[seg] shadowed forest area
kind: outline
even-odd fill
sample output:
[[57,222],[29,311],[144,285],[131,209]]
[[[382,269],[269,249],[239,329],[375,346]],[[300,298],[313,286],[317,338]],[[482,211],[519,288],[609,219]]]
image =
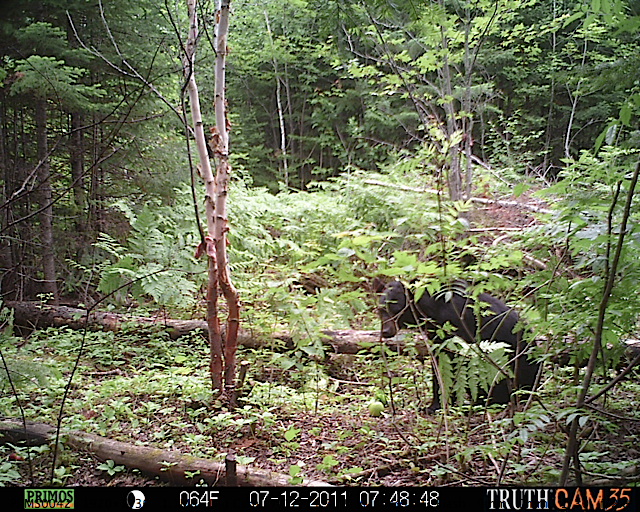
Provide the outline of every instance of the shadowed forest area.
[[[535,0],[347,0],[175,0],[24,0],[0,5],[0,486],[290,485],[391,486],[635,486],[640,479],[640,323],[640,211],[637,182],[640,171],[640,3],[636,0],[547,1]],[[442,408],[429,407],[439,387]],[[527,362],[526,387],[516,382]],[[490,404],[499,388],[507,397]]]

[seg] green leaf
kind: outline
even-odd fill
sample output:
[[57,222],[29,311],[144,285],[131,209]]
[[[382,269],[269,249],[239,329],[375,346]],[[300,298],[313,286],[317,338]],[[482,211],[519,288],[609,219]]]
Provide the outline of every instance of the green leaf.
[[301,469],[299,465],[291,465],[289,468],[289,475],[292,477],[296,477],[301,471]]
[[631,106],[627,103],[626,103],[620,108],[619,118],[621,122],[624,126],[630,126],[630,122],[632,111]]
[[370,236],[361,235],[354,238],[351,241],[354,245],[359,246],[367,246],[374,239]]
[[[292,426],[285,432],[284,436],[285,440],[290,442],[291,441],[296,437],[297,437],[300,432],[300,429],[297,429]],[[291,475],[294,476],[296,475]]]
[[513,192],[514,197],[518,198],[523,193],[527,191],[530,187],[528,184],[524,183],[519,183],[514,187]]
[[350,248],[344,247],[340,248],[337,252],[337,256],[344,259],[348,258],[354,255],[355,255],[355,250]]

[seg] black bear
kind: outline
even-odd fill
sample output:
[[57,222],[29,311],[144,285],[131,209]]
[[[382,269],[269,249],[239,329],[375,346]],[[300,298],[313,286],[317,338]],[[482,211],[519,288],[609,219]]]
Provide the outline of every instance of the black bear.
[[[440,292],[432,296],[425,291],[418,301],[414,301],[412,293],[399,281],[392,281],[385,286],[381,281],[377,281],[375,286],[377,291],[381,293],[379,304],[379,313],[381,320],[381,332],[383,337],[388,338],[395,336],[398,330],[410,326],[423,325],[431,340],[437,340],[436,330],[448,322],[453,326],[452,335],[456,335],[469,343],[474,343],[477,339],[508,343],[518,356],[511,365],[515,378],[514,389],[532,389],[540,364],[528,360],[525,354],[526,344],[522,339],[522,327],[513,332],[519,320],[518,314],[499,300],[485,293],[480,293],[477,300],[484,304],[481,309],[479,331],[477,325],[473,299],[460,292],[460,286],[456,286],[451,293]],[[490,403],[508,403],[510,399],[510,384],[506,378],[495,385],[490,397]],[[429,409],[430,413],[440,408],[440,395],[438,382],[434,369],[433,380],[434,399]]]

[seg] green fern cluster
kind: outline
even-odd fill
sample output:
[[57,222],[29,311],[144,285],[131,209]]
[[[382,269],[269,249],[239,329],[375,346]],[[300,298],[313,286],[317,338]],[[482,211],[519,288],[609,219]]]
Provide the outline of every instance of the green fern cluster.
[[202,285],[206,274],[204,264],[194,259],[193,252],[199,240],[196,225],[191,221],[192,213],[189,209],[187,190],[177,191],[176,204],[172,206],[152,205],[146,204],[136,212],[131,205],[123,200],[116,202],[113,206],[121,211],[126,217],[131,228],[125,244],[119,242],[107,234],[102,232],[95,246],[105,254],[107,262],[101,266],[98,290],[105,294],[113,294],[115,301],[123,303],[129,295],[140,300],[151,299],[157,304],[182,308],[190,308],[194,305],[198,288]]
[[508,372],[510,368],[508,364],[510,353],[508,344],[500,342],[493,342],[483,341],[473,347],[459,338],[452,338],[434,345],[434,350],[438,358],[438,367],[443,384],[441,392],[448,397],[452,397],[455,404],[463,404],[467,391],[470,393],[472,401],[476,402],[479,396],[486,395],[492,387],[503,379],[504,375],[497,369],[496,365]]

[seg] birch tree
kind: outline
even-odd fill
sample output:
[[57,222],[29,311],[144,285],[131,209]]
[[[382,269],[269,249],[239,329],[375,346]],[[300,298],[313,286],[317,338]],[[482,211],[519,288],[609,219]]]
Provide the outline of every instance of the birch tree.
[[[198,24],[196,0],[187,0],[189,23],[189,32],[185,51],[184,70],[191,111],[193,128],[200,165],[200,172],[205,188],[205,209],[207,232],[196,251],[196,257],[206,253],[208,260],[207,319],[209,331],[211,376],[213,389],[225,394],[228,401],[233,405],[235,388],[235,356],[239,323],[239,300],[237,291],[231,282],[226,249],[228,228],[226,203],[230,172],[228,142],[228,123],[226,115],[225,88],[225,71],[230,0],[222,0],[215,18],[217,22],[214,102],[216,124],[212,129],[209,145],[213,152],[216,164],[216,175],[214,176],[208,155],[195,74],[195,55],[198,38]],[[226,335],[223,339],[218,309],[219,290],[224,295],[228,308]]]
[[274,53],[272,61],[276,83],[276,96],[280,133],[280,147],[283,163],[283,171],[285,188],[289,188],[289,180],[287,156],[286,143],[286,135],[281,96],[281,78],[279,74],[277,59],[275,53],[275,47],[267,11],[265,8],[264,13],[265,21],[267,32],[269,38],[271,49]]

